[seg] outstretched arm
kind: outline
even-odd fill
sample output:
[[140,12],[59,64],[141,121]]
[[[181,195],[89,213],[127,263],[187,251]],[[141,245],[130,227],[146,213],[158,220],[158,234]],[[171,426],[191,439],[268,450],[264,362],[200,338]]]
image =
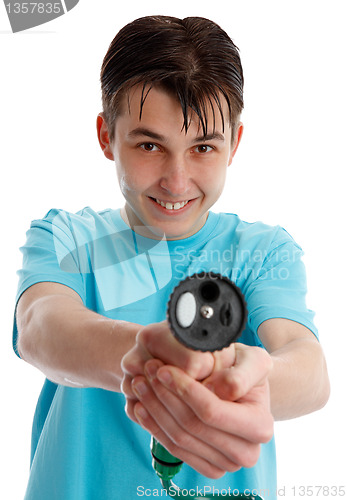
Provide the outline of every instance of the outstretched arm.
[[259,336],[266,349],[271,355],[273,362],[273,369],[269,377],[271,398],[271,407],[275,420],[281,420],[293,418],[318,410],[326,404],[329,397],[330,389],[326,363],[322,348],[313,333],[304,326],[296,322],[279,318],[263,321],[258,330]]
[[70,288],[58,283],[42,282],[32,286],[25,291],[19,300],[17,308],[18,348],[21,357],[28,362],[42,371],[48,379],[56,383],[73,387],[96,387],[119,392],[123,373],[121,369],[121,360],[125,353],[134,345],[137,332],[141,327],[140,325],[109,319],[86,308],[78,294]]

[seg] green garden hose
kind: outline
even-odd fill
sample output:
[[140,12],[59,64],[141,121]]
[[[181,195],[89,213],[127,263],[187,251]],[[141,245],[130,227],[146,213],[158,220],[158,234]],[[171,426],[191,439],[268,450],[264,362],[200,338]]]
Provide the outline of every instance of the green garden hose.
[[[170,454],[158,441],[153,438],[152,437],[151,448],[153,459],[153,467],[161,482],[162,487],[166,491],[167,495],[173,498],[187,498],[193,500],[200,500],[203,498],[208,499],[215,498],[247,500],[262,500],[261,496],[255,495],[250,491],[249,494],[241,493],[237,490],[230,492],[224,489],[222,493],[218,492],[200,493],[192,489],[191,490],[181,489],[173,483],[172,478],[182,469],[183,462]],[[204,491],[208,490],[205,486]]]

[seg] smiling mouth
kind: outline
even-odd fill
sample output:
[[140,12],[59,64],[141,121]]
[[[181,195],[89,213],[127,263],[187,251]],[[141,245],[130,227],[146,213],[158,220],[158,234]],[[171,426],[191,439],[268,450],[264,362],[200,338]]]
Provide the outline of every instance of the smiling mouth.
[[161,206],[167,210],[173,210],[173,211],[181,209],[186,206],[189,202],[191,200],[188,200],[180,202],[167,202],[154,198],[151,197],[151,199]]

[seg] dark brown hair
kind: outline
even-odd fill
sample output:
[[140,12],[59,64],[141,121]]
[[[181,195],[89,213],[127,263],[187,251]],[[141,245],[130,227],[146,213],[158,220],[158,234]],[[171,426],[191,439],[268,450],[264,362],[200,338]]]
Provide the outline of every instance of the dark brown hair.
[[128,24],[120,30],[111,43],[103,62],[101,72],[101,81],[103,109],[111,140],[113,140],[116,117],[121,113],[121,108],[126,92],[135,85],[142,84],[142,97],[140,111],[141,119],[142,108],[149,91],[153,86],[162,88],[177,98],[181,104],[183,116],[183,128],[187,131],[192,111],[198,115],[204,135],[207,134],[207,117],[208,105],[214,112],[213,103],[219,108],[224,128],[224,119],[219,95],[224,96],[228,106],[229,118],[233,133],[243,106],[243,73],[238,50],[228,35],[215,22],[199,17],[190,17],[183,19],[165,16],[148,16],[136,20]]

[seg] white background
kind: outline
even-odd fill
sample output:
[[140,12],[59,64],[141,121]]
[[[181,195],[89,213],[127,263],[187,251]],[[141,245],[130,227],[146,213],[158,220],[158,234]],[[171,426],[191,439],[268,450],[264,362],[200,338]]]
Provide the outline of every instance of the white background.
[[69,13],[47,24],[12,35],[4,6],[0,4],[0,72],[1,258],[2,265],[0,361],[1,379],[0,447],[2,454],[0,497],[9,500],[22,500],[28,475],[31,422],[43,375],[16,357],[11,349],[12,322],[17,281],[16,271],[21,265],[20,245],[25,242],[25,233],[32,219],[42,217],[52,206],[75,212],[88,204],[97,210],[121,205],[122,201],[118,188],[113,164],[102,156],[95,133],[95,117],[100,110],[99,69],[104,55],[114,35],[126,23],[142,15],[163,14],[179,16],[200,15],[215,20],[228,32],[240,49],[245,76],[244,138],[229,173],[225,192],[215,209],[237,213],[245,220],[283,225],[304,248],[309,286],[308,305],[317,312],[316,321],[328,362],[332,388],[330,401],[322,411],[299,419],[276,424],[278,451],[278,482],[287,499],[299,497],[299,487],[317,486],[346,486],[346,375],[346,327],[343,319],[347,306],[346,283],[346,148],[347,82],[346,59],[346,9],[343,1],[230,0],[223,2],[174,0],[171,6],[161,1],[126,3],[109,0],[80,0],[79,4]]

